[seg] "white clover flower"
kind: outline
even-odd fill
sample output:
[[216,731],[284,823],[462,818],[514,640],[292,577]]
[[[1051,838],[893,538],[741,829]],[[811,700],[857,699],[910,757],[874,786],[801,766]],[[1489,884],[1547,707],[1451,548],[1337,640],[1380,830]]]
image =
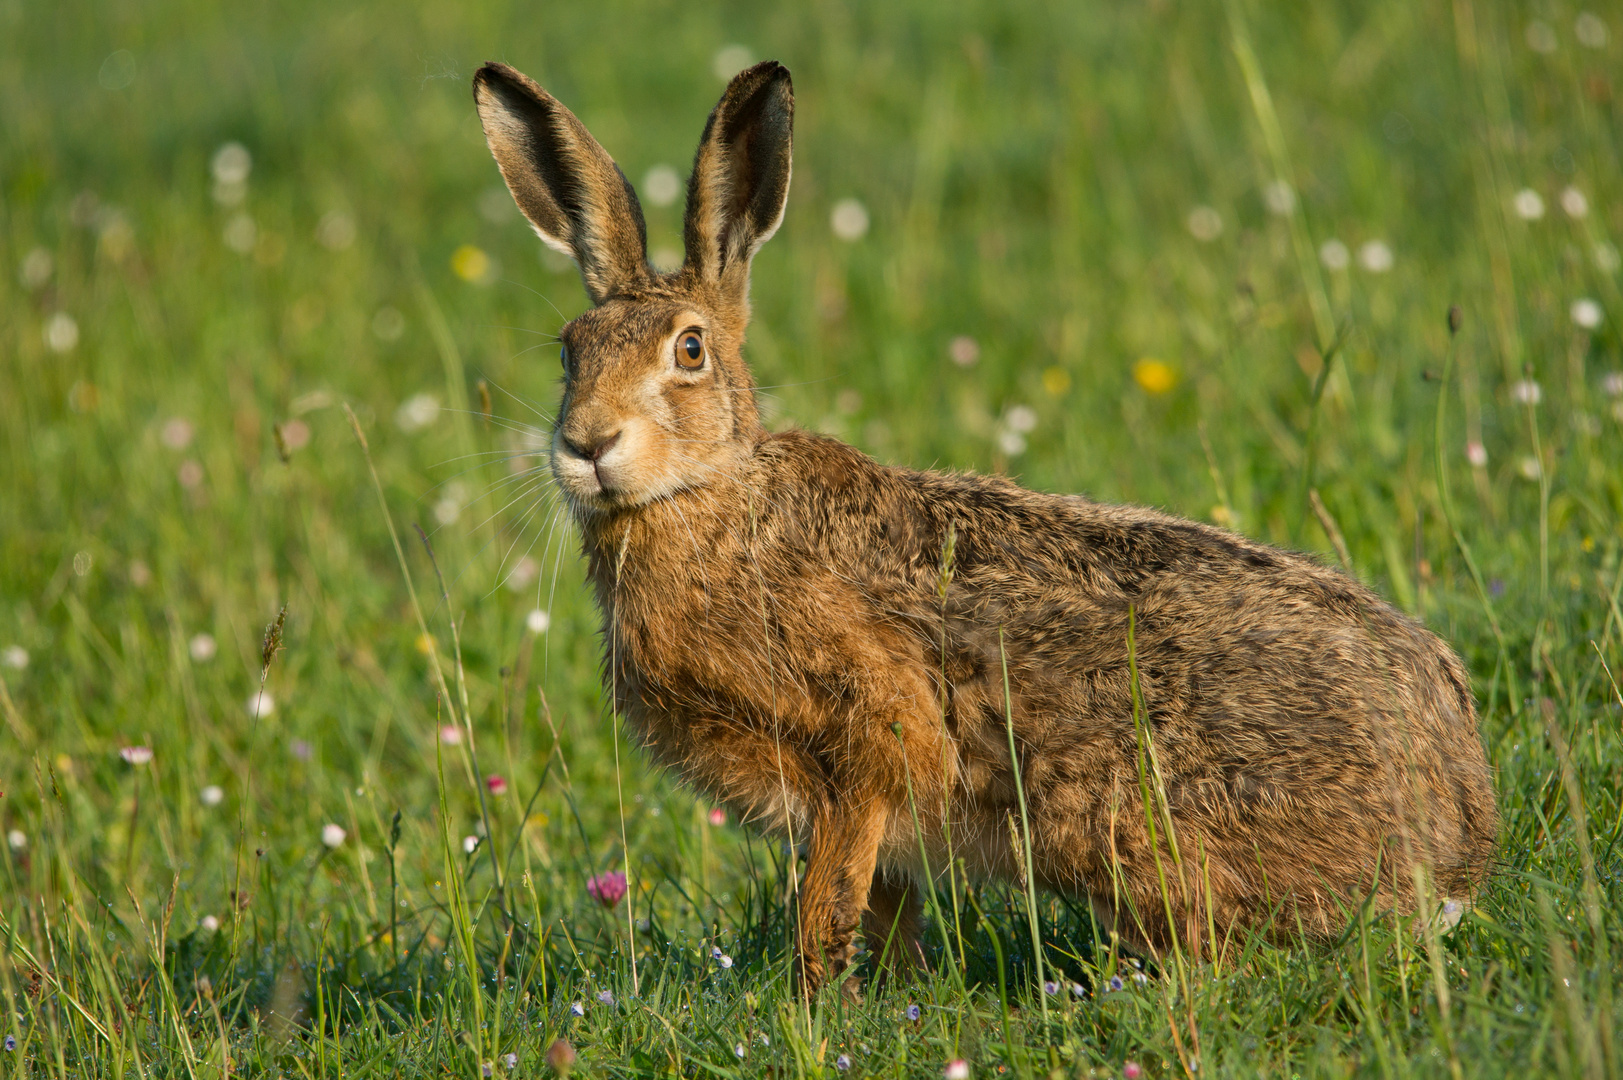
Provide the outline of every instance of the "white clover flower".
[[250,717],[257,718],[269,717],[274,712],[276,705],[275,700],[269,692],[261,690],[251,695],[246,703],[246,709]]
[[1512,199],[1513,208],[1518,217],[1528,221],[1535,221],[1543,218],[1545,214],[1545,204],[1541,194],[1530,188],[1523,188],[1515,193]]
[[35,247],[28,252],[20,265],[19,278],[24,287],[31,291],[43,287],[48,281],[54,271],[54,257],[48,249],[41,247]]
[[997,445],[1000,452],[1009,457],[1015,457],[1024,453],[1027,448],[1027,441],[1023,435],[1010,430],[1002,430],[997,437]]
[[1558,39],[1554,30],[1549,24],[1539,20],[1534,20],[1527,25],[1525,32],[1525,39],[1529,47],[1538,53],[1546,55],[1554,53],[1559,47]]
[[26,849],[29,843],[29,839],[26,833],[19,829],[14,828],[7,833],[7,840],[9,847],[13,850],[20,851]]
[[1542,399],[1542,388],[1536,381],[1529,379],[1522,379],[1513,383],[1510,389],[1512,399],[1518,404],[1529,405],[1538,405]]
[[1276,179],[1265,186],[1263,196],[1266,207],[1271,213],[1281,216],[1289,215],[1296,207],[1296,194],[1291,184],[1283,179]]
[[216,151],[211,161],[211,172],[215,181],[222,183],[242,183],[248,179],[252,166],[252,158],[250,152],[239,142],[231,141],[221,145]]
[[967,1062],[962,1059],[955,1059],[947,1063],[943,1071],[944,1080],[969,1080],[970,1070]]
[[463,849],[466,854],[472,854],[478,847],[480,843],[480,837],[473,835],[469,835],[463,838],[462,845]]
[[734,43],[726,45],[717,50],[713,57],[712,64],[712,72],[719,80],[728,81],[736,74],[752,64],[753,52],[746,46]]
[[1608,28],[1601,18],[1591,12],[1585,11],[1577,16],[1574,26],[1575,35],[1580,44],[1589,49],[1601,49],[1606,46],[1608,38]]
[[188,642],[188,652],[193,661],[199,663],[205,663],[213,659],[217,654],[217,643],[213,636],[205,632],[201,632],[194,635]]
[[119,750],[120,757],[126,762],[134,766],[146,765],[152,761],[154,756],[152,749],[146,746],[126,746]]
[[1351,261],[1351,254],[1345,243],[1337,239],[1332,238],[1325,241],[1319,248],[1319,258],[1324,267],[1334,272],[1339,272],[1347,269]]
[[371,325],[373,334],[381,341],[390,342],[398,340],[403,334],[405,327],[405,318],[399,310],[391,306],[385,306],[378,309],[374,314]]
[[1224,224],[1221,215],[1215,208],[1203,204],[1192,208],[1186,219],[1186,228],[1195,239],[1203,243],[1214,241],[1223,233]]
[[1580,298],[1572,303],[1570,310],[1570,317],[1577,326],[1587,330],[1593,330],[1600,326],[1604,317],[1604,313],[1599,303],[1589,298]]
[[540,565],[535,559],[529,556],[524,556],[517,561],[502,583],[511,591],[515,593],[520,593],[526,590],[537,578],[540,572]]
[[662,207],[672,205],[681,193],[681,178],[675,169],[667,164],[657,164],[649,170],[644,179],[644,192],[649,202],[656,206]]
[[325,248],[335,251],[347,249],[354,243],[357,235],[357,228],[353,217],[344,211],[334,210],[326,213],[319,221],[314,234],[317,241]]
[[165,421],[159,432],[160,441],[169,449],[178,450],[185,449],[191,442],[194,436],[195,430],[191,422],[182,417],[173,417]]
[[200,927],[205,931],[211,933],[218,931],[220,924],[219,919],[215,916],[211,914],[203,917],[200,921]]
[[526,617],[526,628],[530,633],[538,636],[546,633],[550,627],[550,614],[546,611],[538,608],[530,611]]
[[1034,409],[1026,405],[1015,405],[1008,409],[1005,418],[1005,424],[1010,430],[1024,434],[1034,430],[1038,422],[1038,416]]
[[1383,240],[1371,240],[1361,246],[1358,255],[1361,266],[1367,271],[1373,273],[1383,273],[1389,271],[1394,263],[1394,256],[1391,248]]
[[1542,475],[1541,463],[1537,457],[1527,455],[1518,460],[1518,470],[1524,479],[1531,481],[1538,481]]
[[219,805],[224,799],[223,789],[218,785],[206,785],[199,793],[200,800],[205,807],[212,807]]
[[956,335],[949,343],[948,350],[950,358],[957,366],[965,368],[972,367],[977,363],[980,356],[980,347],[976,339],[968,335]]
[[253,218],[247,212],[238,212],[229,219],[222,233],[222,239],[226,246],[237,253],[246,255],[252,252],[258,240],[257,226]]
[[1585,217],[1589,210],[1589,203],[1584,193],[1575,187],[1569,186],[1562,191],[1560,198],[1561,206],[1568,216],[1577,219]]
[[335,823],[328,823],[323,826],[321,832],[321,841],[328,848],[335,849],[341,846],[347,838],[347,831],[341,826]]
[[854,198],[844,198],[835,203],[831,211],[830,226],[836,237],[847,242],[854,242],[862,238],[869,230],[870,222],[868,211],[860,201]]
[[30,655],[27,649],[19,645],[11,644],[0,650],[0,665],[21,671],[29,665]]
[[79,325],[71,316],[63,312],[57,312],[48,319],[43,330],[43,341],[52,352],[62,354],[72,351],[78,344],[80,337]]
[[1485,467],[1488,461],[1488,456],[1485,447],[1480,441],[1473,440],[1466,443],[1465,454],[1468,461],[1473,467]]
[[435,422],[440,411],[440,405],[437,397],[429,393],[418,393],[405,400],[395,412],[395,421],[400,430],[409,434],[422,430]]

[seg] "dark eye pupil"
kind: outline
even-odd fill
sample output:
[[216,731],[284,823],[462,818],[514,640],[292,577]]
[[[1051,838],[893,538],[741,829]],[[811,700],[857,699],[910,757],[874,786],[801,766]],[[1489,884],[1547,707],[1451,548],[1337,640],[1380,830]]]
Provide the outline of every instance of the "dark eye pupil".
[[568,366],[568,354],[567,347],[560,346],[560,362],[566,370]]
[[698,361],[702,354],[702,344],[698,336],[694,335],[688,335],[683,342],[683,348],[690,360]]

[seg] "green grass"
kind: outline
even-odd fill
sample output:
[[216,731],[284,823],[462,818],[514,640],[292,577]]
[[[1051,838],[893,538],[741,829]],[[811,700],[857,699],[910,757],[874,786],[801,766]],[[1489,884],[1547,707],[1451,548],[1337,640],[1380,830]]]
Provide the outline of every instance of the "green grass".
[[[1623,18],[1605,11],[1606,43],[1557,2],[1183,5],[733,4],[458,5],[29,4],[0,0],[0,643],[0,687],[0,1032],[0,1076],[310,1076],[544,1074],[547,1045],[567,1037],[588,1075],[825,1076],[847,1054],[853,1075],[933,1077],[959,1056],[980,1076],[1117,1075],[1133,1060],[1153,1075],[1252,1076],[1620,1075],[1623,833],[1623,398],[1617,246],[1623,227]],[[570,103],[636,182],[662,162],[682,172],[720,84],[711,58],[730,42],[791,66],[798,94],[797,168],[786,225],[757,260],[750,353],[774,420],[838,433],[887,462],[1012,472],[1032,486],[1160,506],[1334,559],[1338,533],[1354,572],[1457,644],[1474,674],[1505,821],[1498,873],[1457,930],[1359,918],[1341,945],[1283,950],[1238,941],[1220,968],[1169,961],[1142,984],[1060,897],[1038,897],[1048,962],[1089,992],[1039,1001],[1026,896],[1017,886],[960,892],[961,922],[929,936],[939,974],[917,984],[799,1002],[787,975],[786,852],[725,823],[621,743],[598,681],[596,620],[566,524],[511,465],[556,399],[554,330],[585,303],[573,272],[541,258],[483,147],[466,80],[485,58],[514,62]],[[253,155],[243,202],[217,203],[209,163],[229,140]],[[584,891],[589,874],[629,867],[634,901],[606,911]],[[854,243],[831,234],[831,207],[861,200],[872,228]],[[651,247],[677,245],[680,207],[648,207]],[[402,430],[396,411],[418,393],[444,406],[420,431]],[[1151,394],[1132,375],[1147,357],[1169,365],[1175,385]],[[478,282],[451,268],[464,244],[500,265]],[[392,517],[431,637],[423,638],[389,533]],[[1187,222],[1196,206],[1216,210],[1221,235],[1197,242]],[[1263,192],[1282,176],[1297,194],[1290,214],[1270,213]],[[286,604],[282,651],[262,665],[264,630]],[[1598,330],[1574,325],[1572,303],[1588,297],[1603,311]],[[369,439],[388,518],[343,404]],[[1351,266],[1329,269],[1318,253],[1333,238],[1351,250]],[[1367,241],[1389,245],[1388,272],[1362,267]],[[971,368],[948,359],[959,334],[980,345]],[[1520,188],[1542,195],[1541,220],[1514,212]],[[443,596],[413,522],[426,529],[448,588]],[[1583,218],[1562,209],[1569,184],[1588,198]],[[248,715],[262,675],[274,712]],[[482,801],[475,770],[509,784]],[[1009,419],[1036,418],[1018,454]]]

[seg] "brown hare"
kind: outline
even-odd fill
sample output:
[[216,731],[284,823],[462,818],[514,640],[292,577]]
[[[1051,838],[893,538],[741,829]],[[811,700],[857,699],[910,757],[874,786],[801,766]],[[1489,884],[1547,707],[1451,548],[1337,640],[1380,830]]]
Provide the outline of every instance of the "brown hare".
[[859,923],[872,946],[898,941],[897,960],[918,959],[919,882],[957,860],[978,877],[1023,876],[1026,843],[1036,884],[1088,900],[1104,924],[1135,948],[1207,950],[1238,931],[1285,939],[1333,936],[1368,895],[1382,908],[1412,911],[1425,896],[1467,898],[1489,868],[1498,821],[1466,670],[1443,642],[1343,574],[1228,532],[1146,510],[1028,491],[1002,478],[888,468],[830,437],[764,429],[743,352],[751,258],[782,221],[790,183],[793,100],[789,71],[768,61],[736,75],[705,125],[687,191],[684,265],[668,274],[650,268],[640,203],[620,169],[571,112],[519,71],[494,62],[477,71],[473,90],[488,143],[514,199],[544,241],[576,259],[593,307],[561,329],[564,389],[551,445],[551,469],[576,518],[602,616],[614,703],[651,754],[704,794],[808,852],[798,898],[798,964],[809,988],[847,968]]

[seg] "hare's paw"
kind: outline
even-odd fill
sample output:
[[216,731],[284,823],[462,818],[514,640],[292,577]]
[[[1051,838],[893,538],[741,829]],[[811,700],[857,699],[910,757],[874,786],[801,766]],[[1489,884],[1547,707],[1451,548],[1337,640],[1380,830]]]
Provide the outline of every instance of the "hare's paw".
[[875,957],[875,969],[879,976],[908,976],[923,970],[927,967],[920,938],[921,900],[918,891],[908,877],[900,872],[888,873],[883,869],[876,871],[869,894],[867,908],[862,917],[862,931],[868,949]]

